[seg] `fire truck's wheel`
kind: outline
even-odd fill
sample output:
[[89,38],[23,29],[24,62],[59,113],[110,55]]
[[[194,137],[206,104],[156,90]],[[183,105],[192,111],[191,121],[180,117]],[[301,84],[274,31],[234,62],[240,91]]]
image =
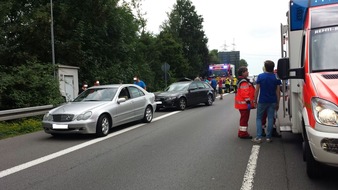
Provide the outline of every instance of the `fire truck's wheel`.
[[187,102],[185,98],[182,97],[179,99],[178,106],[180,110],[185,110],[187,105]]
[[303,161],[306,162],[306,158],[305,149],[306,144],[304,140],[302,144],[303,154]]
[[207,102],[205,104],[208,106],[212,105],[213,101],[213,99],[212,95],[209,94],[207,98]]
[[312,179],[320,178],[322,175],[322,166],[319,162],[315,160],[311,151],[310,146],[308,141],[305,141],[305,150],[306,168],[308,177]]

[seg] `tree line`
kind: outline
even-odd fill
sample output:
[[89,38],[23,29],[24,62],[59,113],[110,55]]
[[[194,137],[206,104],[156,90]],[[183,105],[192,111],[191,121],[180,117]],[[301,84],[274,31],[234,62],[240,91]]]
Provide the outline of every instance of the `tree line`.
[[[171,12],[167,14],[169,18],[162,23],[159,34],[154,34],[145,30],[147,22],[141,8],[142,0],[133,0],[129,2],[118,0],[53,0],[53,17],[55,60],[56,64],[67,65],[79,67],[79,79],[80,85],[84,80],[90,84],[98,79],[101,84],[121,83],[132,83],[133,76],[137,75],[147,83],[147,90],[156,91],[165,88],[164,74],[160,67],[165,63],[170,64],[169,77],[169,83],[184,77],[192,78],[198,75],[203,76],[207,74],[208,64],[215,56],[209,56],[209,51],[207,46],[208,40],[203,29],[203,17],[196,12],[195,7],[190,0],[177,0]],[[59,90],[59,83],[54,74],[56,66],[52,64],[51,5],[49,1],[43,0],[1,0],[0,5],[0,102],[0,110],[52,104],[59,104],[62,100]]]

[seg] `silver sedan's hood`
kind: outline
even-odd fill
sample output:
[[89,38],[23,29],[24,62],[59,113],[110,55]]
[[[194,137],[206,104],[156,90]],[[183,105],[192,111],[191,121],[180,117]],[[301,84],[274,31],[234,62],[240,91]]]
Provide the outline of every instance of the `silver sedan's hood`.
[[103,105],[107,104],[107,102],[69,102],[69,103],[62,105],[50,111],[51,114],[64,114],[68,113],[69,114],[73,114],[77,115],[89,110],[92,110]]

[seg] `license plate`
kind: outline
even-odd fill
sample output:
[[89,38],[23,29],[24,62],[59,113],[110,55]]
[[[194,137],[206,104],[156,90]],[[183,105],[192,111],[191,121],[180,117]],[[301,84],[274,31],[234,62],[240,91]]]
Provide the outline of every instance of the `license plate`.
[[53,124],[52,127],[54,129],[68,129],[68,125],[67,125]]

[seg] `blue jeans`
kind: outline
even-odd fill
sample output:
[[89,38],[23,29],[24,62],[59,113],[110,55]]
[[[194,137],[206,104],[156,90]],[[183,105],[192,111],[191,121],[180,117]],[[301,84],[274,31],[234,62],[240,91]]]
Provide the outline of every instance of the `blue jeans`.
[[273,127],[274,117],[276,105],[276,103],[258,103],[256,121],[256,126],[257,138],[262,138],[262,118],[265,111],[267,110],[268,125],[267,129],[267,133],[266,138],[270,138],[272,137],[272,133]]

